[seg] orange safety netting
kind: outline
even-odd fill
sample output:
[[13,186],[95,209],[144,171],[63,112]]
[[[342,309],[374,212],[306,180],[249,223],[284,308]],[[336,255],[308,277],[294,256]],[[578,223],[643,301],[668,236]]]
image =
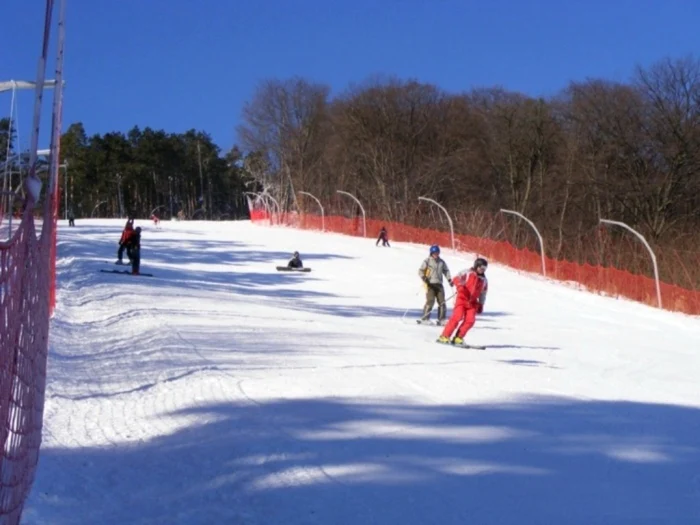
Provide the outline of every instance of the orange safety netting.
[[[581,286],[589,291],[616,297],[623,297],[654,306],[658,304],[654,279],[615,268],[585,264],[545,257],[546,277]],[[455,246],[458,250],[484,256],[490,260],[525,272],[542,273],[542,259],[540,254],[527,249],[519,249],[507,242],[475,237],[467,235],[455,234]],[[327,216],[323,218],[323,226],[321,216],[295,213],[271,214],[266,209],[255,209],[251,206],[251,222],[266,222],[271,225],[282,224],[302,229],[322,230],[356,236],[363,236],[363,226],[361,216],[352,219],[338,216]],[[391,222],[366,219],[367,237],[377,237],[382,226],[389,230],[390,240],[423,244],[438,244],[451,247],[450,233]],[[661,282],[660,284],[663,309],[700,316],[700,292]]]

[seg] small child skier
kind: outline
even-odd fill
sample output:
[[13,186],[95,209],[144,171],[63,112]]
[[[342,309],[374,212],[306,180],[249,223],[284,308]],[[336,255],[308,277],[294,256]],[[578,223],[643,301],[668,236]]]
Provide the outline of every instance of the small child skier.
[[[437,342],[445,344],[462,344],[467,333],[475,324],[476,315],[482,313],[488,288],[488,283],[485,274],[488,264],[484,258],[477,258],[470,270],[460,272],[452,281],[457,288],[455,305],[451,316]],[[455,337],[450,341],[452,335],[456,328],[457,332]]]
[[385,227],[382,227],[379,233],[379,235],[375,244],[375,246],[378,246],[380,241],[382,241],[382,246],[385,247],[390,247],[387,231]]

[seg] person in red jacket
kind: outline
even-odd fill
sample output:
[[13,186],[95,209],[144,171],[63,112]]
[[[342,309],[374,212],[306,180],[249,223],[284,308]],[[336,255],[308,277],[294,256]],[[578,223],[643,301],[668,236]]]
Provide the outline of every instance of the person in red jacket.
[[122,233],[119,243],[117,264],[123,264],[123,253],[127,248],[129,239],[134,229],[133,222],[134,224],[134,218],[130,216],[127,221]]
[[[482,313],[488,288],[488,284],[485,274],[488,264],[484,258],[477,258],[472,268],[467,271],[460,272],[452,281],[456,288],[456,300],[452,315],[437,341],[446,344],[462,344],[466,333],[474,326],[477,313]],[[455,336],[450,342],[450,338],[455,330],[458,330]]]

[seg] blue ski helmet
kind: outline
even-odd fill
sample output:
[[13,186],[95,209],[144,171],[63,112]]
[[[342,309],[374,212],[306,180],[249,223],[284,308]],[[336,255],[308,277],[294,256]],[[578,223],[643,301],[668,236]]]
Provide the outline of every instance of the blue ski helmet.
[[440,253],[440,249],[438,245],[432,245],[429,252],[431,255],[435,253]]

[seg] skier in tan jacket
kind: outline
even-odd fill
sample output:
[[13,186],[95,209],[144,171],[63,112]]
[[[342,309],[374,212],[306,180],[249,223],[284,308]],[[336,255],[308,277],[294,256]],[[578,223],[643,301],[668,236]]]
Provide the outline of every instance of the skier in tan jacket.
[[454,286],[449,269],[445,261],[440,258],[440,249],[438,245],[434,245],[430,247],[429,257],[424,260],[418,271],[419,276],[424,282],[426,286],[426,302],[423,309],[423,316],[416,322],[421,323],[428,322],[436,300],[438,303],[438,314],[437,325],[445,324],[446,314],[445,292],[443,282],[443,277],[446,278],[450,286]]

